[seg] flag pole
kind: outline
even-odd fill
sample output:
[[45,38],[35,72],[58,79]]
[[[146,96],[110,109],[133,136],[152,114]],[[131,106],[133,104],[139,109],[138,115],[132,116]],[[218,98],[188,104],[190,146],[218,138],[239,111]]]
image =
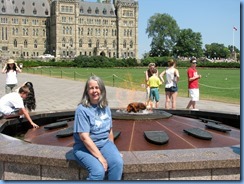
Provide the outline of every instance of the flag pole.
[[234,25],[232,31],[233,29],[232,33],[233,31],[233,39],[232,42],[233,40],[232,47],[232,51],[234,54]]

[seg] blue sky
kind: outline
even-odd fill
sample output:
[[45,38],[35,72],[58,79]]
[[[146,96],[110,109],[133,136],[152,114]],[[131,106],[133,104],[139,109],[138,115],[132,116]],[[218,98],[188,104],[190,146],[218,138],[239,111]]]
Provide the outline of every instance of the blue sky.
[[[217,43],[222,44],[226,46],[233,45],[233,39],[234,41],[234,45],[240,50],[240,2],[244,2],[237,0],[139,0],[139,42],[139,55],[140,55],[150,50],[151,39],[148,39],[148,36],[145,31],[147,26],[148,19],[156,13],[162,14],[166,13],[173,17],[176,21],[180,29],[187,29],[189,28],[193,30],[193,32],[200,32],[202,36],[203,48],[205,44]],[[234,40],[233,37],[233,25],[238,29],[234,33]]]
[[[143,53],[150,51],[151,38],[149,39],[146,33],[147,23],[150,17],[157,13],[163,14],[166,13],[173,17],[176,21],[180,29],[186,29],[190,28],[194,32],[198,32],[202,34],[203,49],[206,44],[216,43],[223,44],[227,47],[229,45],[233,45],[233,40],[234,40],[234,44],[240,51],[240,2],[243,2],[243,0],[239,1],[240,0],[138,0],[139,4],[139,17],[138,28],[139,36],[138,34],[139,50],[139,57],[141,57]],[[234,39],[233,37],[233,25],[238,29],[234,33]],[[84,0],[87,1],[95,2],[98,0]]]

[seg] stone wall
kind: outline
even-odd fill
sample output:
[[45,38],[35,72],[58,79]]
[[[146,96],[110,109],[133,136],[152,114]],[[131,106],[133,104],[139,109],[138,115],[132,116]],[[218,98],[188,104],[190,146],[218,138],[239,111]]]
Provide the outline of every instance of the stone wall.
[[[231,147],[219,148],[186,149],[151,151],[144,151],[122,152],[124,160],[124,167],[123,180],[240,180],[240,145]],[[72,152],[72,148],[67,147],[40,145],[31,144],[8,136],[0,133],[0,179],[3,180],[85,180],[88,173],[75,162]]]

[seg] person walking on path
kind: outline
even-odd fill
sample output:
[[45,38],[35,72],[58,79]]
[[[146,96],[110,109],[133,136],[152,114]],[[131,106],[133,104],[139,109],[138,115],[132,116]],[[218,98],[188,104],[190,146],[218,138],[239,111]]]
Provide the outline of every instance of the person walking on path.
[[[150,92],[150,86],[148,86],[148,83],[147,85],[149,79],[153,74],[152,70],[156,68],[156,67],[155,63],[149,63],[148,68],[149,69],[145,71],[145,75],[146,89],[146,104],[145,104],[146,106],[149,105],[148,103],[150,99],[149,100]],[[158,76],[158,70],[156,70],[156,76]]]
[[[178,88],[177,84],[179,80],[179,73],[178,69],[175,68],[176,64],[174,60],[172,59],[171,58],[168,62],[168,68],[162,72],[159,76],[163,84],[165,81],[165,92],[166,96],[165,103],[165,108],[168,109],[170,108],[170,101],[172,105],[171,106],[172,109],[176,109],[176,100],[178,92]],[[166,79],[164,82],[164,75],[166,75]]]
[[18,66],[13,59],[9,59],[7,63],[5,65],[2,70],[2,73],[6,74],[6,78],[5,93],[7,94],[13,92],[15,87],[16,87],[18,82],[17,78],[17,74],[21,72],[21,70]]
[[161,79],[157,76],[157,71],[155,68],[151,70],[153,74],[149,79],[147,83],[147,84],[150,88],[150,97],[149,95],[150,101],[150,106],[151,110],[153,107],[153,103],[155,99],[155,108],[158,108],[159,102],[159,86],[163,83],[159,80]]
[[199,101],[199,85],[198,81],[201,77],[202,76],[198,74],[196,67],[197,63],[196,58],[193,58],[190,60],[191,66],[187,71],[188,81],[188,86],[189,94],[191,99],[188,104],[186,108],[189,109],[192,107],[192,109],[196,110],[196,102]]
[[95,76],[91,76],[86,82],[81,102],[78,106],[75,112],[74,129],[74,142],[75,142],[73,147],[74,155],[78,163],[83,167],[87,169],[89,173],[88,180],[103,180],[107,171],[108,174],[108,180],[121,180],[123,169],[123,161],[122,156],[114,143],[114,138],[112,128],[112,118],[106,95],[106,90],[103,81],[99,77]]

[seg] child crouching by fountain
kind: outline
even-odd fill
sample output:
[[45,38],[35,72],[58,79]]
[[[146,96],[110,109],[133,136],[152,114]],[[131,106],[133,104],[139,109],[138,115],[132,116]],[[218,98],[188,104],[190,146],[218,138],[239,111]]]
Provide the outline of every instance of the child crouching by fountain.
[[157,71],[155,68],[151,70],[153,74],[149,79],[147,83],[147,84],[150,88],[150,92],[148,106],[149,104],[150,109],[154,108],[153,107],[153,103],[155,99],[155,108],[158,108],[159,100],[159,87],[162,83],[158,76],[156,75]]

